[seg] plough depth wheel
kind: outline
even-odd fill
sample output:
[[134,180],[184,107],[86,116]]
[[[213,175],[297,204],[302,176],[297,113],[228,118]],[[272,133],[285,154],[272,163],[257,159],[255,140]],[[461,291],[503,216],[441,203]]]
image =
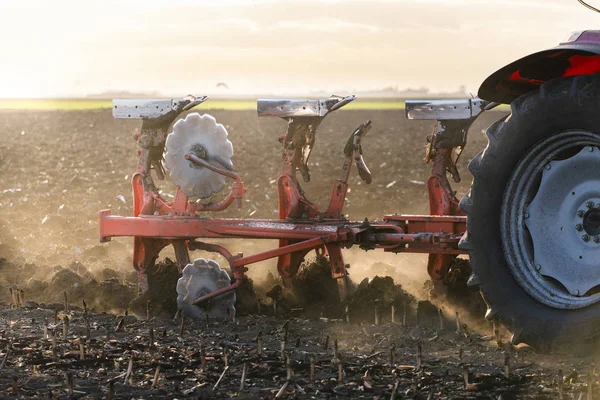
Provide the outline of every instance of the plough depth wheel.
[[589,342],[600,333],[600,222],[600,78],[590,75],[551,81],[541,86],[539,90],[523,95],[511,104],[511,115],[495,123],[487,130],[488,146],[468,164],[474,179],[470,192],[461,200],[461,208],[468,214],[467,231],[459,247],[469,251],[473,270],[470,283],[479,286],[488,306],[486,318],[499,320],[513,332],[513,344],[525,342],[541,350],[548,350],[574,342],[581,343]]

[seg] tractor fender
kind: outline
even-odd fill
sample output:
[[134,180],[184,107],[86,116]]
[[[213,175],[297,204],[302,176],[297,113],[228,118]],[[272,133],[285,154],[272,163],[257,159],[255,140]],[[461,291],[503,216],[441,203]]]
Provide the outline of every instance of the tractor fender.
[[482,99],[494,102],[508,104],[522,95],[537,89],[544,83],[553,79],[570,76],[587,75],[600,72],[600,31],[584,31],[571,34],[568,40],[551,49],[546,50],[531,54],[511,63],[495,72],[486,79],[479,88],[478,95]]

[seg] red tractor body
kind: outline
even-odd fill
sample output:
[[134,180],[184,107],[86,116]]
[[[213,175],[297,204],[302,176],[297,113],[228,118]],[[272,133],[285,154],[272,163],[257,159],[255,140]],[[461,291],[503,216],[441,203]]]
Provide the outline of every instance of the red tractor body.
[[531,54],[511,63],[492,74],[484,81],[479,90],[478,94],[480,98],[495,102],[509,104],[521,95],[539,88],[541,84],[551,80],[563,77],[587,75],[600,72],[600,31],[592,30],[572,33],[566,41],[553,48]]

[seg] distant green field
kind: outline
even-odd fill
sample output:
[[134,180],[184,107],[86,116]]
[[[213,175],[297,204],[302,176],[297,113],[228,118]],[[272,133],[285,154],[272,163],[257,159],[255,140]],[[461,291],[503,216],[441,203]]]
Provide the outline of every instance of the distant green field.
[[[78,110],[107,109],[112,107],[111,100],[69,99],[0,99],[0,109],[9,110]],[[362,99],[358,99],[343,108],[348,109],[404,109],[404,101],[396,99],[384,100]],[[196,108],[203,109],[247,110],[256,110],[256,103],[254,100],[209,100]]]

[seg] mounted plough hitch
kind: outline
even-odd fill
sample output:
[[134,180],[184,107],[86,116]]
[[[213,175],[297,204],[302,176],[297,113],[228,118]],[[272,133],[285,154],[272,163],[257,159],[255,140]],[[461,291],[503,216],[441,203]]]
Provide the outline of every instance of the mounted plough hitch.
[[[478,99],[445,101],[412,101],[405,104],[408,119],[438,119],[435,130],[428,138],[425,161],[433,166],[427,183],[431,215],[386,215],[379,221],[349,221],[344,217],[343,210],[351,168],[355,164],[361,179],[369,185],[373,179],[362,155],[363,142],[371,127],[371,120],[356,127],[346,142],[340,176],[334,183],[328,207],[322,211],[308,199],[299,181],[298,172],[305,183],[311,179],[308,163],[320,123],[326,116],[354,100],[354,96],[330,98],[319,100],[279,99],[258,99],[258,115],[280,117],[288,121],[286,133],[281,136],[283,166],[277,185],[279,204],[279,219],[269,220],[209,218],[207,213],[223,210],[235,203],[239,209],[245,191],[244,184],[231,163],[233,152],[224,127],[209,116],[192,112],[176,122],[169,133],[168,128],[181,114],[207,99],[190,96],[179,100],[113,100],[113,114],[115,118],[142,118],[142,128],[138,137],[138,167],[132,178],[134,212],[132,217],[113,216],[109,209],[100,212],[100,241],[107,241],[116,236],[134,236],[133,264],[138,275],[142,291],[148,291],[147,270],[165,246],[173,245],[180,274],[190,263],[189,250],[199,250],[220,253],[228,262],[236,283],[221,285],[209,285],[185,294],[185,304],[199,305],[234,290],[242,284],[249,265],[277,257],[277,267],[284,284],[289,286],[306,255],[312,251],[329,256],[332,277],[337,280],[341,301],[346,299],[346,270],[341,250],[356,245],[365,250],[382,249],[387,252],[429,253],[428,270],[436,292],[443,295],[448,269],[456,256],[466,252],[458,248],[458,243],[466,229],[465,215],[458,208],[458,201],[447,178],[448,172],[456,183],[460,181],[456,163],[466,142],[467,131],[472,122],[490,104]],[[224,247],[203,240],[224,238],[279,239],[279,247],[253,255],[234,254]],[[152,169],[160,180],[164,179],[164,165],[178,189],[173,200],[168,202],[160,193],[151,175]],[[229,193],[218,203],[191,201],[191,197],[203,199],[222,189],[227,178],[233,181]]]

